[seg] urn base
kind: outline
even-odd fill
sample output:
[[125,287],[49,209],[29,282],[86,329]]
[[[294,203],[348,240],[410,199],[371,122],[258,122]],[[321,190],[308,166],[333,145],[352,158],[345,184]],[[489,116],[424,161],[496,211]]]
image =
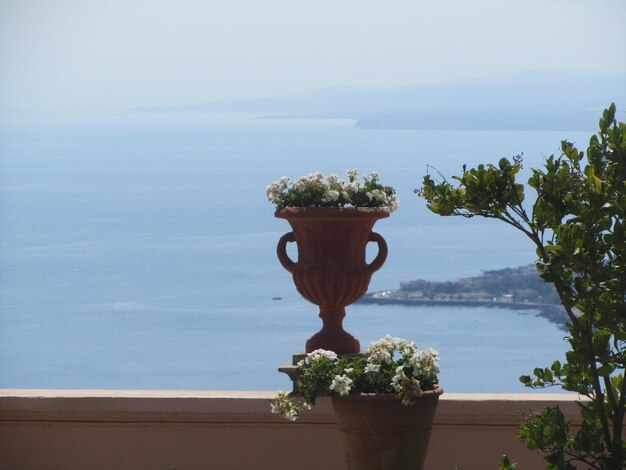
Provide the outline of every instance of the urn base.
[[306,340],[305,350],[307,354],[317,349],[331,350],[338,354],[354,354],[360,352],[360,344],[359,340],[344,330],[338,330],[326,331],[322,330]]

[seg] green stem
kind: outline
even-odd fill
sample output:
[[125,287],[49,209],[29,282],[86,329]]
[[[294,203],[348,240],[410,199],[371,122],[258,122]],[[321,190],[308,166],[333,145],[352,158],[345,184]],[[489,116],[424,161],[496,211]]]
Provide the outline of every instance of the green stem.
[[[604,441],[607,449],[613,449],[609,423],[604,404],[604,396],[601,385],[596,362],[596,356],[594,352],[592,340],[593,333],[591,322],[587,321],[586,330],[580,330],[578,324],[576,316],[571,307],[567,306],[565,291],[564,287],[555,282],[554,285],[565,310],[572,324],[572,327],[580,332],[583,338],[583,351],[586,360],[591,370],[592,380],[592,384],[595,396],[591,397],[595,402],[601,424]],[[547,261],[548,257],[544,247],[541,243],[537,233],[534,230],[530,237],[537,247],[541,255],[542,261]],[[553,277],[558,280],[558,275]]]

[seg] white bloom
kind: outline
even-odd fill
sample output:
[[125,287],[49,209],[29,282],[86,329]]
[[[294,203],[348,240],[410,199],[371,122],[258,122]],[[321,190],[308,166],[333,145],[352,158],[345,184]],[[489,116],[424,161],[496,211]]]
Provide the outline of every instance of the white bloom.
[[428,348],[422,351],[424,355],[431,356],[435,358],[438,358],[439,356],[439,352],[432,348]]
[[328,183],[333,184],[337,183],[339,182],[339,178],[336,174],[332,174],[327,177],[327,179]]
[[399,204],[399,200],[396,195],[392,195],[392,196],[388,198],[388,203],[387,201],[389,212],[393,212],[398,209]]
[[414,342],[400,338],[392,338],[393,346],[397,350],[402,354],[410,355],[414,353],[417,349],[417,348]]
[[332,190],[327,190],[324,194],[324,200],[327,202],[331,202],[336,201],[339,197],[340,193],[338,191]]
[[387,197],[386,193],[382,190],[378,189],[373,189],[372,194],[373,198],[377,201],[384,203],[387,201]]
[[420,383],[415,378],[406,376],[404,372],[404,366],[400,366],[396,369],[396,373],[392,380],[392,385],[401,400],[401,403],[405,406],[409,406],[413,404],[416,398],[419,398],[422,394]]
[[347,183],[345,186],[345,190],[350,193],[355,193],[359,191],[359,185],[358,181],[354,181],[354,182]]
[[391,352],[395,350],[400,350],[408,348],[415,348],[415,343],[399,338],[388,335],[379,340],[375,342],[371,343],[370,349],[377,349],[382,348],[387,350]]
[[396,368],[395,374],[393,378],[392,379],[392,385],[393,383],[395,388],[396,384],[395,386],[396,383],[401,383],[406,377],[404,373],[404,366],[401,365]]
[[440,372],[438,361],[438,352],[431,348],[420,352],[419,363],[420,367],[424,373],[435,373],[435,374]]
[[377,183],[380,176],[377,171],[372,171],[363,175],[363,179],[367,182]]
[[335,352],[322,349],[317,349],[307,355],[305,359],[305,364],[310,365],[318,362],[321,360],[326,359],[334,362],[339,358]]
[[307,180],[304,178],[299,178],[301,179],[297,180],[295,184],[294,183],[295,188],[299,191],[304,191],[306,188],[307,184]]
[[288,177],[284,176],[277,181],[273,182],[269,185],[268,185],[266,189],[266,193],[268,200],[272,201],[282,192],[287,190],[290,180]]
[[388,335],[383,338],[371,344],[368,351],[369,353],[368,362],[376,364],[390,364],[392,360],[394,351],[397,349],[398,342],[398,338],[394,338]]
[[417,376],[417,374],[419,370],[421,357],[419,352],[417,350],[415,353],[408,355],[403,355],[403,356],[405,360],[404,365],[408,367],[412,367],[413,369],[413,375]]
[[380,364],[368,363],[365,368],[364,371],[366,373],[378,373],[380,370]]
[[345,375],[336,375],[333,379],[332,383],[329,387],[329,389],[337,393],[342,396],[347,396],[352,386],[353,382],[350,378]]
[[377,364],[390,364],[391,362],[392,356],[391,352],[386,349],[382,347],[378,347],[374,348],[370,347],[369,352],[368,363]]
[[274,182],[267,186],[266,191],[267,198],[269,201],[273,201],[277,196],[279,196],[282,191],[282,187],[281,186],[278,182]]
[[366,192],[356,169],[347,171],[347,180],[341,179],[335,174],[325,176],[321,171],[313,172],[294,181],[285,176],[267,186],[266,191],[267,199],[278,206],[298,205],[302,193],[309,193],[307,199],[311,198],[307,204],[311,207],[316,207],[332,205],[349,206],[357,207],[353,199],[356,197],[360,202],[364,202],[366,206],[385,207],[391,212],[395,211],[398,206],[398,199],[391,188],[383,188],[378,182],[379,176],[377,172],[371,172],[364,175],[363,180],[368,187],[374,187],[379,189],[372,189]]
[[281,390],[273,403],[271,403],[271,412],[275,414],[279,414],[283,416],[289,420],[294,421],[297,419],[300,410],[296,404],[289,399],[287,392]]

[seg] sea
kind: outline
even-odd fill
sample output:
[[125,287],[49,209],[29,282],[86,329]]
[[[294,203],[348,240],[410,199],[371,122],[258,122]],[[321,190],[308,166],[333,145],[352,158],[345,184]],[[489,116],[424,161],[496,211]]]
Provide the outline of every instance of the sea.
[[[155,114],[130,112],[106,117],[6,119],[0,125],[0,388],[97,389],[275,390],[291,388],[288,378],[278,371],[320,326],[317,307],[302,298],[276,256],[276,242],[290,228],[285,220],[274,218],[274,209],[264,196],[267,184],[285,175],[294,178],[315,171],[343,175],[347,169],[380,172],[382,183],[396,187],[401,208],[374,227],[389,244],[389,259],[372,278],[370,292],[398,288],[401,282],[413,279],[452,280],[489,270],[532,264],[535,250],[523,235],[496,221],[436,216],[414,192],[427,172],[438,179],[459,174],[464,164],[495,163],[501,158],[524,153],[523,179],[566,139],[585,147],[592,132],[379,130],[354,128],[354,120],[269,118],[252,114]],[[440,383],[447,392],[525,392],[517,377],[564,357],[566,331],[533,312],[481,307],[413,307],[354,304],[348,307],[345,328],[361,340],[363,347],[389,333],[440,351]],[[368,258],[375,257],[375,246],[368,247]]]

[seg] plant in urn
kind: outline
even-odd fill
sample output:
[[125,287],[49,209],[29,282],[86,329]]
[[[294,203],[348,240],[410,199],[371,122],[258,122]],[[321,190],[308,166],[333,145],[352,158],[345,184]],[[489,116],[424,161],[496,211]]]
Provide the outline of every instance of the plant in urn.
[[414,342],[389,336],[372,343],[363,355],[338,356],[335,352],[318,349],[306,355],[297,365],[299,373],[297,378],[299,394],[280,392],[272,404],[272,412],[280,414],[291,420],[296,420],[301,411],[311,408],[320,396],[330,396],[336,414],[339,433],[345,454],[346,465],[349,470],[423,470],[439,397],[444,393],[439,384],[439,355],[433,348],[420,349]]
[[[382,266],[387,256],[387,246],[383,237],[371,230],[378,219],[387,217],[399,205],[393,188],[381,185],[375,172],[364,175],[363,182],[359,180],[356,170],[347,171],[348,180],[343,180],[335,175],[325,176],[321,173],[314,173],[293,181],[285,177],[267,187],[268,199],[277,205],[276,217],[287,219],[293,230],[280,238],[277,248],[278,258],[284,268],[291,273],[298,292],[309,301],[319,306],[323,325],[320,331],[306,341],[306,353],[321,348],[339,353],[358,353],[360,349],[359,341],[343,329],[342,323],[345,316],[345,307],[355,302],[366,293],[372,274]],[[378,246],[378,254],[370,264],[366,260],[366,247],[369,242],[375,242]],[[296,262],[288,256],[286,247],[289,242],[296,242],[298,257]]]

